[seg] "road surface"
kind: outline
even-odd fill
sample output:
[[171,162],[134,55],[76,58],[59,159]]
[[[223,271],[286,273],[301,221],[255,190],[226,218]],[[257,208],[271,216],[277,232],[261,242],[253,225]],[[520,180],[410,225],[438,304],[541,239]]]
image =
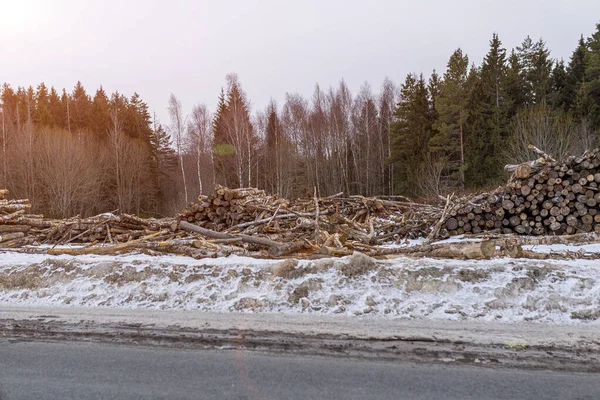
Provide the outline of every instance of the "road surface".
[[38,341],[24,341],[0,338],[0,399],[212,399],[480,399],[597,399],[600,392],[600,374],[554,372],[438,364],[423,364],[287,354],[281,355],[235,350],[176,349],[75,342],[71,343],[57,343]]

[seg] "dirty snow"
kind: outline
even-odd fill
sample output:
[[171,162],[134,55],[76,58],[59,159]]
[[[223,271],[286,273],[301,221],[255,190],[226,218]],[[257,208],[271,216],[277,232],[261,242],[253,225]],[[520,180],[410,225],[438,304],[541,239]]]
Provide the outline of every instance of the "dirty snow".
[[[185,257],[169,256],[155,257],[138,254],[114,256],[62,256],[32,255],[8,252],[0,254],[0,305],[39,306],[119,307],[128,308],[196,310],[222,312],[268,312],[313,314],[370,315],[381,317],[512,322],[525,321],[560,323],[600,323],[600,261],[540,261],[516,259],[498,259],[487,261],[468,261],[398,258],[391,260],[376,261],[360,254],[339,259],[301,260],[263,260],[233,256],[225,258],[196,260]],[[547,251],[560,251],[554,245]]]

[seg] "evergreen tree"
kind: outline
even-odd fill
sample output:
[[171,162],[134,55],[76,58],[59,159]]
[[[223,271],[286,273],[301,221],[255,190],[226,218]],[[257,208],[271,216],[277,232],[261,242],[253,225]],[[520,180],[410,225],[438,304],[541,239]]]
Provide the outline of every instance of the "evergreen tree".
[[64,111],[62,106],[61,99],[58,93],[54,87],[51,87],[49,95],[49,110],[51,115],[52,121],[52,126],[58,128],[65,129],[65,118]]
[[453,53],[448,62],[444,78],[439,87],[439,93],[433,99],[437,114],[437,118],[433,126],[434,132],[428,143],[429,150],[436,158],[447,160],[448,164],[445,172],[446,184],[464,186],[464,125],[468,117],[467,103],[468,99],[468,89],[466,85],[469,61],[467,55],[463,55],[460,48]]
[[147,104],[143,101],[138,93],[135,91],[130,99],[127,108],[128,109],[127,118],[125,125],[128,128],[127,133],[132,137],[140,139],[147,143],[149,142],[149,139],[152,132],[151,125],[151,119]]
[[510,102],[507,98],[506,81],[506,52],[497,34],[494,34],[490,44],[490,49],[485,57],[476,83],[471,93],[471,116],[469,125],[465,133],[466,147],[465,157],[467,166],[465,178],[468,186],[482,186],[498,180],[502,172],[501,161],[502,157],[503,143],[507,138],[508,113],[510,106]]
[[227,111],[225,120],[225,130],[227,143],[233,147],[233,153],[234,169],[226,172],[233,172],[235,180],[232,180],[232,176],[228,176],[228,185],[235,187],[252,186],[253,170],[253,164],[256,160],[256,151],[258,141],[254,133],[250,118],[249,107],[246,98],[236,74],[231,74],[227,76],[228,83],[227,100]]
[[401,87],[401,99],[395,111],[396,122],[392,124],[391,130],[392,138],[392,145],[390,161],[395,164],[395,179],[398,193],[408,195],[418,194],[418,172],[426,158],[427,152],[427,144],[430,138],[433,123],[428,90],[422,74],[418,79],[410,73]]
[[110,124],[110,109],[109,100],[104,90],[101,85],[96,92],[92,101],[91,122],[91,129],[95,136],[99,138],[106,138]]
[[14,90],[5,82],[2,87],[0,98],[2,104],[2,108],[5,126],[8,125],[12,126],[16,124],[17,108],[18,103],[16,94]]
[[588,51],[585,57],[585,82],[582,88],[583,103],[589,120],[594,129],[600,129],[600,23],[596,25],[597,31],[588,39],[587,43]]
[[227,125],[228,109],[223,88],[222,88],[218,99],[217,110],[213,119],[213,133],[214,137],[213,146],[213,154],[216,184],[235,186],[234,170],[235,166],[234,148],[228,137],[227,130]]
[[550,105],[553,109],[565,112],[569,112],[569,100],[567,92],[567,83],[568,79],[567,72],[563,59],[557,62],[551,76],[551,88],[548,99]]
[[34,122],[39,125],[48,127],[53,125],[53,119],[52,114],[50,108],[50,102],[49,93],[47,88],[44,83],[38,84],[37,90],[35,96],[35,101]]
[[62,113],[62,125],[67,129],[69,133],[72,133],[71,120],[72,122],[71,113],[71,105],[72,101],[71,96],[67,94],[66,89],[63,88],[61,99],[61,107],[63,111]]
[[440,96],[442,89],[443,81],[434,69],[429,79],[427,88],[430,101],[430,109],[432,118],[435,120],[438,118],[437,101]]
[[156,165],[156,173],[153,177],[157,187],[156,197],[159,205],[159,209],[163,212],[171,212],[168,208],[174,197],[173,194],[177,192],[176,178],[177,174],[178,161],[170,135],[166,131],[161,124],[157,122],[155,116],[150,137],[150,141],[152,150],[153,164]]
[[584,40],[583,36],[581,36],[577,46],[571,57],[567,70],[566,84],[562,95],[565,99],[565,107],[567,111],[571,111],[578,120],[582,119],[588,114],[584,107],[582,86],[585,81],[586,57],[588,49]]
[[529,93],[529,86],[525,79],[522,65],[517,54],[512,50],[508,60],[505,79],[507,99],[510,103],[508,113],[509,116],[516,115],[519,109],[527,105]]
[[79,133],[90,128],[90,120],[92,105],[91,101],[80,81],[78,81],[72,93],[72,100],[69,105],[69,111],[71,122],[71,129],[75,132]]
[[550,57],[550,53],[546,46],[545,42],[541,39],[534,43],[528,35],[520,47],[517,47],[517,53],[522,70],[524,79],[527,84],[528,92],[528,104],[546,104],[547,100],[547,96],[550,89],[550,79],[553,62]]

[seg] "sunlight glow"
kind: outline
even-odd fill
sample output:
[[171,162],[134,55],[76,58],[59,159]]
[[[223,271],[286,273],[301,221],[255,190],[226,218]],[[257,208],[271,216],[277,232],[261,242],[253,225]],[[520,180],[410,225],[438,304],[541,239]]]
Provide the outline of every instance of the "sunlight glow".
[[46,1],[28,0],[15,1],[13,0],[0,0],[0,34],[12,35],[36,30],[40,19],[44,14],[44,10],[48,8]]

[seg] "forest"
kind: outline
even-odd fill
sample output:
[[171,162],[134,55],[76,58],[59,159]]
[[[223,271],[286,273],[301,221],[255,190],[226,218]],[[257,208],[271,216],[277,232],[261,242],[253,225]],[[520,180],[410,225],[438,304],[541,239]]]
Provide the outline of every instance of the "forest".
[[486,56],[476,64],[460,48],[451,53],[444,73],[409,74],[400,85],[387,78],[376,91],[367,82],[353,95],[343,79],[338,85],[324,89],[317,84],[310,99],[295,93],[287,93],[281,106],[272,100],[264,110],[254,110],[237,74],[228,74],[213,112],[204,104],[194,105],[188,116],[175,94],[168,99],[169,121],[159,122],[139,94],[106,93],[102,87],[89,93],[79,81],[70,92],[45,85],[12,88],[7,82],[0,89],[0,188],[8,188],[12,197],[30,199],[35,211],[53,217],[86,216],[113,211],[149,216],[174,215],[201,193],[212,193],[216,185],[232,187],[255,187],[288,198],[312,196],[315,190],[321,197],[343,192],[349,195],[427,197],[445,193],[489,187],[506,180],[503,165],[533,158],[527,147],[530,143],[555,156],[577,154],[600,145],[600,23],[591,37],[581,37],[568,60],[554,59],[544,41],[526,37],[516,49],[506,50],[497,34],[492,35]]

